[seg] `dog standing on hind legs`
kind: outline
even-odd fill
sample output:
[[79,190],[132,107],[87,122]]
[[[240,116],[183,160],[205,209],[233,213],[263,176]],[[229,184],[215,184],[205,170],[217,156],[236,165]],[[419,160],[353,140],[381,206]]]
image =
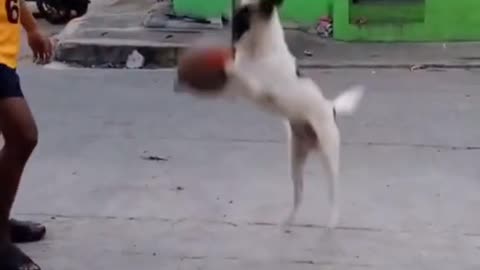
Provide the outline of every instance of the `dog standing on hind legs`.
[[333,101],[326,99],[318,85],[310,78],[303,76],[298,70],[296,60],[288,48],[278,12],[283,0],[243,0],[239,7],[237,7],[232,20],[233,42],[235,50],[234,59],[225,65],[226,85],[218,91],[208,91],[186,87],[180,87],[182,82],[177,82],[175,90],[202,97],[228,96],[232,97],[238,96],[254,103],[261,109],[279,116],[284,119],[287,124],[291,176],[294,188],[294,202],[293,207],[284,225],[290,225],[294,222],[296,214],[302,201],[303,187],[303,168],[308,157],[314,150],[319,154],[322,166],[325,170],[328,181],[328,196],[331,208],[328,226],[334,228],[337,224],[339,217],[339,210],[337,194],[339,167],[340,137],[336,121],[336,116],[353,114],[363,95],[363,87],[358,86],[348,89]]
[[327,227],[333,228],[337,225],[340,211],[338,203],[338,187],[340,136],[336,120],[337,115],[349,115],[353,114],[363,95],[364,88],[360,86],[354,87],[347,90],[332,102],[328,100],[323,96],[320,88],[309,78],[303,77],[298,69],[295,57],[291,53],[286,42],[284,31],[279,18],[278,9],[282,4],[284,0],[242,0],[233,17],[233,39],[236,52],[234,62],[227,66],[227,73],[232,80],[230,88],[257,104],[263,109],[280,115],[286,119],[290,166],[290,175],[292,179],[294,188],[294,205],[284,224],[288,226],[292,224],[302,201],[303,193],[303,170],[308,157],[314,149],[319,153],[320,159],[328,180],[328,198],[331,205],[331,211]]

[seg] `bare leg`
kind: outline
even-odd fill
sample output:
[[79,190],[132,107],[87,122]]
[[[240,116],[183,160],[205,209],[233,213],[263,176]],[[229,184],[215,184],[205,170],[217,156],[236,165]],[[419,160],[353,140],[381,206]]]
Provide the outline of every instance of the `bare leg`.
[[17,248],[12,245],[10,241],[9,219],[10,213],[17,191],[24,168],[37,143],[37,128],[28,105],[23,97],[13,97],[0,99],[0,131],[2,132],[5,142],[3,149],[0,152],[0,269],[12,270],[21,269],[40,269],[32,261]]

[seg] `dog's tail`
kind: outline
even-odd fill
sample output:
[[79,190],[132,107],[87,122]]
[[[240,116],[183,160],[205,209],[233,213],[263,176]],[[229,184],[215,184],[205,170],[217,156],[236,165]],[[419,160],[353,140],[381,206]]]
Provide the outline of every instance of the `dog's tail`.
[[333,105],[335,112],[341,115],[352,115],[356,110],[363,96],[365,90],[364,86],[357,85],[349,88],[342,93],[336,98],[333,101]]

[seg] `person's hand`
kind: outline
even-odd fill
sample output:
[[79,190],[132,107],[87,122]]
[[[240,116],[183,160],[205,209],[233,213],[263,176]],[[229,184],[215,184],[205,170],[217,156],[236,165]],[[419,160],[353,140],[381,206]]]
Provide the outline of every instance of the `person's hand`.
[[39,29],[35,29],[35,30],[27,32],[28,43],[33,53],[34,62],[38,64],[44,64],[48,63],[51,59],[53,51],[52,43],[49,38],[42,33]]

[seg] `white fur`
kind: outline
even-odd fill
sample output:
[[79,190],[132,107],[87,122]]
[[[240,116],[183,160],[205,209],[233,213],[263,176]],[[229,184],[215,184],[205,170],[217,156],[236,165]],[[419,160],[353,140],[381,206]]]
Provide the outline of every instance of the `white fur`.
[[[302,201],[303,187],[303,168],[309,154],[314,150],[318,150],[323,168],[329,181],[328,194],[331,210],[328,226],[332,228],[336,226],[339,219],[338,186],[340,138],[339,131],[334,116],[334,110],[340,115],[348,115],[353,114],[363,95],[363,87],[357,86],[349,89],[332,101],[325,98],[317,84],[310,78],[298,77],[296,73],[296,60],[287,46],[278,13],[276,7],[270,19],[259,16],[253,16],[251,20],[251,27],[235,45],[236,50],[235,59],[226,65],[226,70],[229,80],[228,84],[221,94],[231,96],[240,96],[258,105],[261,109],[275,114],[284,119],[287,125],[290,166],[290,172],[294,187],[294,204],[285,224],[292,224],[298,209]],[[255,0],[243,0],[242,5],[256,3]]]
[[364,90],[364,88],[360,86],[354,86],[344,92],[335,99],[333,103],[336,110],[340,115],[352,115],[356,110],[359,103],[363,96]]

